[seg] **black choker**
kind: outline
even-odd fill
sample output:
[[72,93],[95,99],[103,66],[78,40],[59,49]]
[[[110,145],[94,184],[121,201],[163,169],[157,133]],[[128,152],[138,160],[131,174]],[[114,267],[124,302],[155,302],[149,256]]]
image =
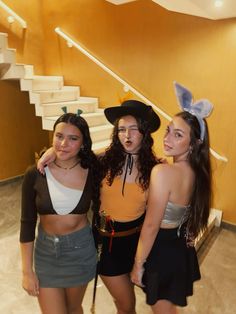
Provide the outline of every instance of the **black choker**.
[[58,165],[54,159],[53,163],[59,168],[66,170],[70,170],[77,166],[78,165],[80,161],[78,161],[73,165],[70,167],[65,167],[59,165],[59,163]]

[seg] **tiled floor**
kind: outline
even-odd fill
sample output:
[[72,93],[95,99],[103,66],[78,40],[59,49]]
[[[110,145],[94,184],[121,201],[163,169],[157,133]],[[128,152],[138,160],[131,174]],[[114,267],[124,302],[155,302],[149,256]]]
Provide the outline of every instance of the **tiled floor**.
[[[199,258],[201,266],[202,279],[195,284],[194,296],[190,298],[188,307],[179,310],[179,314],[236,314],[236,233],[225,229],[215,229],[201,249],[199,253]],[[9,314],[40,314],[36,298],[27,296],[25,292],[21,289],[21,281],[20,260],[18,240],[20,205],[20,190],[21,186],[20,181],[4,185],[0,185],[0,270],[0,293],[1,297],[0,308],[0,313]],[[116,314],[111,298],[102,283],[99,280],[98,284],[96,304],[96,314]],[[151,314],[149,307],[145,303],[145,299],[141,290],[136,288],[137,302],[137,314]],[[89,314],[92,298],[93,282],[88,287],[84,301],[84,313]]]

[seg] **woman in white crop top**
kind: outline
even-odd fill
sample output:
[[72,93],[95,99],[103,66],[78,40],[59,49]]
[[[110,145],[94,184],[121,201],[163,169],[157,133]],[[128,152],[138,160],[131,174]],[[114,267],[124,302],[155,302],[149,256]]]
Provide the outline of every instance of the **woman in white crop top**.
[[[42,313],[58,314],[63,313],[83,313],[82,302],[88,282],[94,278],[96,269],[97,257],[92,231],[88,222],[87,215],[94,194],[93,175],[97,169],[97,160],[91,149],[92,144],[87,123],[79,114],[65,113],[54,123],[53,146],[56,156],[55,161],[45,168],[45,175],[40,174],[35,167],[29,168],[25,174],[22,190],[22,207],[20,241],[22,257],[22,285],[29,295],[37,297]],[[38,232],[35,240],[35,231],[38,216],[39,217]]]
[[131,275],[132,281],[143,288],[146,293],[146,301],[152,307],[153,313],[164,314],[176,314],[176,306],[187,306],[187,297],[193,294],[193,282],[201,278],[195,248],[190,243],[192,239],[197,237],[198,233],[206,228],[208,220],[211,196],[211,171],[209,155],[209,141],[207,124],[204,118],[211,112],[212,106],[206,99],[193,104],[191,92],[175,82],[175,87],[178,100],[183,112],[176,114],[167,127],[164,139],[164,152],[167,157],[173,157],[173,164],[161,164],[154,167],[151,174],[147,211],[139,240],[134,266]]
[[96,226],[94,229],[94,235],[99,248],[100,257],[98,265],[98,273],[112,296],[118,313],[127,314],[135,314],[135,301],[134,286],[130,279],[129,274],[132,268],[138,240],[145,213],[148,189],[151,170],[159,161],[152,150],[153,140],[150,134],[159,128],[160,124],[160,120],[157,114],[153,111],[151,106],[148,106],[141,102],[136,100],[126,100],[119,106],[106,108],[104,112],[108,121],[114,125],[111,144],[104,153],[99,156],[100,166],[102,173],[100,193],[101,205],[99,211],[95,216]]

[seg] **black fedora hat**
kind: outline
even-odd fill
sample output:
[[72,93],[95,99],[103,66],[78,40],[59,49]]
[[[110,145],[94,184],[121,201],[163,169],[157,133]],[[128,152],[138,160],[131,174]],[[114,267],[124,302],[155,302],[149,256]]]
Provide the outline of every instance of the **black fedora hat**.
[[116,120],[124,116],[129,115],[136,117],[138,117],[148,122],[149,126],[150,132],[153,132],[157,130],[160,126],[160,120],[159,116],[155,113],[151,106],[147,106],[142,102],[135,100],[128,100],[123,102],[122,102],[121,106],[111,107],[104,109],[104,113],[108,121],[112,124],[114,124]]

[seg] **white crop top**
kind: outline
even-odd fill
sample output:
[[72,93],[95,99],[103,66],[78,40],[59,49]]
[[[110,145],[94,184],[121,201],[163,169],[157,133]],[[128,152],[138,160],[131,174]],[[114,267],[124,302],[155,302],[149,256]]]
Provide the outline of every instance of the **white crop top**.
[[45,167],[45,171],[48,187],[49,192],[52,204],[54,209],[58,215],[66,215],[71,213],[77,205],[79,202],[82,195],[83,191],[76,189],[69,188],[63,185],[54,178],[48,167]]

